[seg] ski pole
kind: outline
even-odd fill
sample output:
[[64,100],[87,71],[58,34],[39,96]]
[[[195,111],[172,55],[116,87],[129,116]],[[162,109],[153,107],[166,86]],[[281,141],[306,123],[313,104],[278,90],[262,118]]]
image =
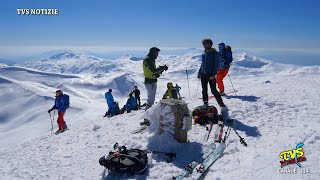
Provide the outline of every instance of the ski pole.
[[200,82],[200,79],[199,79],[196,92],[196,97],[197,95],[197,94]]
[[189,84],[188,73],[186,69],[187,80],[188,84],[189,96],[189,98],[191,98],[190,93],[190,89]]
[[236,95],[236,93],[235,89],[231,80],[231,78],[228,72],[228,76],[232,85],[235,95]]
[[[53,117],[53,121],[54,123],[55,115],[55,111],[54,109]],[[53,130],[53,122],[52,124],[52,132]]]
[[232,128],[236,134],[237,134],[240,139],[240,143],[244,145],[245,146],[247,146],[247,143],[246,143],[244,138],[240,136],[236,130],[232,127]]
[[168,157],[169,157],[169,162],[171,162],[173,158],[177,157],[176,156],[176,153],[174,152],[163,152],[159,151],[145,150],[145,152],[155,154],[159,154],[164,155]]
[[51,135],[53,135],[53,120],[51,118],[51,111],[49,114],[52,127],[51,131]]

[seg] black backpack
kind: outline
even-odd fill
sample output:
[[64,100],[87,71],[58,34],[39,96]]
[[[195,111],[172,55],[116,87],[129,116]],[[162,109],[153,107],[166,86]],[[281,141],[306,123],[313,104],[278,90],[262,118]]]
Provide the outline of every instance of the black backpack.
[[147,167],[148,161],[147,152],[137,149],[133,149],[127,150],[125,146],[121,146],[118,151],[113,152],[109,152],[109,154],[107,157],[103,156],[99,160],[100,165],[105,167],[106,168],[111,171],[127,173],[140,173],[144,172]]

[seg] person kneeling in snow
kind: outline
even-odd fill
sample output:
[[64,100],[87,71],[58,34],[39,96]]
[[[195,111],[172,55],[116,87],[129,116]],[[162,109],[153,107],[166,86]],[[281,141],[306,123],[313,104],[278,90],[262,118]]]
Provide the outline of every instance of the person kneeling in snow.
[[65,96],[62,91],[63,90],[57,90],[56,93],[55,103],[53,107],[47,111],[49,112],[47,113],[51,113],[52,110],[57,109],[58,111],[58,120],[57,118],[58,127],[59,129],[54,133],[57,134],[58,134],[67,130],[68,129],[65,121],[64,120],[64,115],[66,111],[67,108],[69,108],[69,96],[65,94]]
[[178,99],[177,91],[176,88],[173,87],[173,83],[172,82],[168,82],[170,83],[167,83],[167,90],[163,96],[163,99],[167,99],[167,97],[175,99]]
[[[114,101],[113,103],[114,107],[114,115],[119,115],[121,113],[120,110],[118,102]],[[109,111],[107,111],[104,116],[104,117],[108,117],[107,116],[109,117],[111,114],[111,112]]]
[[125,104],[121,111],[121,114],[123,114],[126,109],[127,113],[130,113],[131,111],[132,110],[138,110],[137,101],[135,97],[134,98],[130,92],[129,97],[127,101],[126,106]]

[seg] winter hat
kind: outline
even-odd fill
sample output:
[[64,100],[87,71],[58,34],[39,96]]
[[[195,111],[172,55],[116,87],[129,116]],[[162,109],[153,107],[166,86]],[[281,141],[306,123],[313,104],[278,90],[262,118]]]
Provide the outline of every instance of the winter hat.
[[55,92],[59,94],[55,97],[62,95],[63,94],[62,90],[58,90]]
[[167,83],[167,88],[172,87],[173,87],[173,83],[172,82],[168,82],[170,83]]
[[222,42],[218,44],[219,48],[220,49],[224,49],[225,47],[225,43]]
[[159,52],[160,50],[160,49],[156,47],[152,47],[151,49],[150,47],[149,54],[155,54]]
[[112,89],[109,89],[109,92],[112,92]]

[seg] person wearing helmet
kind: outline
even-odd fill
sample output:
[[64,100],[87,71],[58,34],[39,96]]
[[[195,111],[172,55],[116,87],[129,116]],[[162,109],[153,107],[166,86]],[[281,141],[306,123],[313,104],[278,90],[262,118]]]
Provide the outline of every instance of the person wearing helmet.
[[220,55],[219,54],[214,48],[212,48],[213,43],[211,39],[204,39],[202,42],[203,48],[204,46],[204,51],[202,55],[202,61],[201,66],[199,70],[198,77],[199,78],[201,79],[202,91],[204,105],[208,106],[208,83],[209,83],[211,91],[214,96],[220,107],[225,107],[225,105],[219,93],[216,88],[216,76],[219,66]]
[[53,107],[47,111],[49,112],[47,113],[51,113],[52,110],[57,109],[58,113],[58,120],[57,118],[58,130],[54,133],[57,134],[58,134],[67,130],[67,126],[64,120],[64,115],[66,111],[67,107],[68,108],[66,104],[65,106],[65,101],[64,96],[62,90],[57,90],[56,93],[55,103]]
[[167,99],[167,97],[175,99],[178,99],[177,91],[176,90],[173,86],[173,84],[174,83],[171,82],[167,83],[167,90],[163,96],[163,99]]
[[217,75],[217,81],[218,87],[220,91],[220,95],[225,95],[224,90],[224,85],[223,80],[227,74],[228,74],[231,63],[233,60],[231,48],[230,46],[225,46],[225,43],[221,42],[218,46],[219,48],[219,52],[221,56],[220,57],[220,66]]
[[114,99],[112,95],[112,89],[109,89],[108,92],[105,93],[105,97],[108,107],[108,111],[104,117],[106,117],[107,114],[110,118],[111,117],[115,115],[114,106]]
[[165,65],[166,66],[158,66],[160,67],[156,68],[155,58],[156,60],[159,54],[160,50],[160,49],[156,47],[151,47],[153,48],[150,48],[149,52],[145,59],[143,61],[143,69],[145,78],[145,82],[144,83],[147,90],[147,96],[148,94],[147,100],[147,104],[145,110],[149,109],[154,103],[155,99],[156,92],[157,86],[157,80],[162,72],[167,70],[169,68]]

